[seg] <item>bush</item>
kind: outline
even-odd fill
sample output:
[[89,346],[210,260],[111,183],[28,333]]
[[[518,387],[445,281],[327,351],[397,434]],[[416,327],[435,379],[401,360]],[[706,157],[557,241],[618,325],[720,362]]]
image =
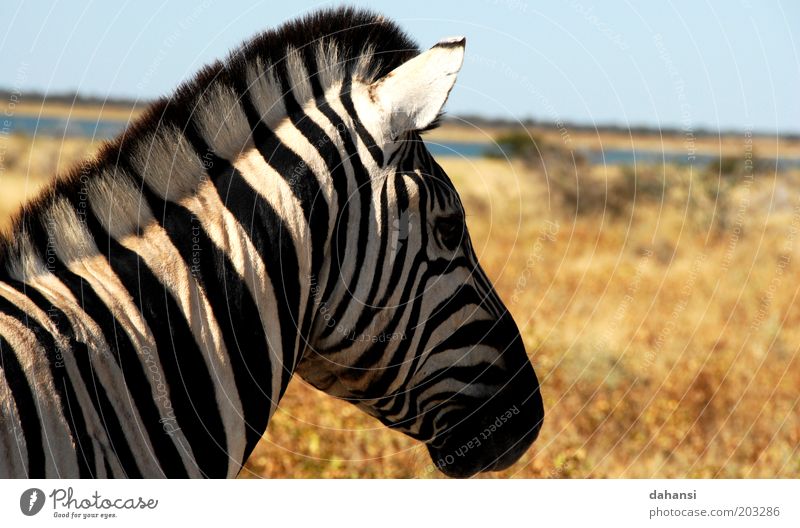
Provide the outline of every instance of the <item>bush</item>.
[[744,164],[744,160],[734,156],[720,156],[709,163],[706,172],[713,174],[724,175],[734,175],[743,172]]
[[498,158],[506,157],[514,159],[530,160],[538,158],[539,154],[539,149],[538,145],[542,142],[536,135],[530,135],[526,132],[510,132],[500,135],[496,140],[498,149],[491,148],[485,152],[485,157]]
[[661,200],[665,188],[660,173],[654,166],[623,166],[617,171],[606,168],[598,171],[603,175],[596,174],[587,167],[570,175],[563,171],[554,171],[548,174],[552,189],[565,208],[573,210],[579,215],[606,213],[615,216],[627,215],[637,202]]

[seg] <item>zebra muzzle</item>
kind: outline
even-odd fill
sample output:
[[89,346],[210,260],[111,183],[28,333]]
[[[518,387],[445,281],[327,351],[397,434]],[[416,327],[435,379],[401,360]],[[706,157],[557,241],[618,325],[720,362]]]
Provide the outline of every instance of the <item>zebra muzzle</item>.
[[544,412],[538,381],[530,363],[525,355],[526,362],[520,366],[512,380],[479,408],[464,416],[448,432],[445,438],[437,438],[427,446],[434,466],[448,476],[456,478],[467,478],[480,472],[505,470],[522,457],[537,438],[543,422]]

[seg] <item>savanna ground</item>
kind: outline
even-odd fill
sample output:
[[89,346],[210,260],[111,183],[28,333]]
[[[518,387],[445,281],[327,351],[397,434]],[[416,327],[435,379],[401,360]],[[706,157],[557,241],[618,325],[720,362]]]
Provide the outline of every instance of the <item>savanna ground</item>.
[[[470,233],[484,267],[519,324],[542,385],[547,415],[539,440],[520,462],[497,477],[800,477],[800,348],[800,170],[780,172],[765,162],[748,163],[751,156],[771,149],[796,154],[798,146],[745,135],[698,140],[700,146],[727,156],[711,167],[645,166],[591,166],[571,161],[569,146],[602,143],[602,136],[543,130],[537,138],[542,156],[527,155],[527,159],[439,159],[459,190],[467,211]],[[242,477],[437,477],[424,448],[345,404],[322,394],[295,379],[268,430],[243,471]],[[0,135],[0,218],[6,219],[24,197],[35,193],[54,173],[98,147],[88,140]],[[637,141],[683,149],[681,138],[630,138],[608,136],[607,145]],[[438,130],[432,139],[481,137],[485,132],[464,127]]]

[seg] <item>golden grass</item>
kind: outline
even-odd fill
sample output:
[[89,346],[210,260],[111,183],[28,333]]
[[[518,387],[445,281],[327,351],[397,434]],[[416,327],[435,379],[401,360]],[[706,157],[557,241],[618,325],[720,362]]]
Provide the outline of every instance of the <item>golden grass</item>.
[[63,138],[40,135],[34,138],[24,135],[13,134],[0,137],[0,228],[6,226],[9,218],[22,202],[35,196],[54,175],[65,172],[74,164],[94,152],[100,143],[92,143],[82,138]]
[[53,102],[29,101],[23,98],[14,108],[15,113],[22,115],[49,117],[100,120],[127,121],[139,117],[147,106],[145,102],[134,105],[109,103],[104,106],[93,104],[72,104],[65,102]]
[[[800,392],[800,304],[797,300],[800,266],[800,174],[757,174],[751,182],[741,175],[728,177],[718,198],[714,191],[717,178],[670,166],[664,174],[650,170],[636,172],[651,191],[615,212],[601,206],[581,214],[555,185],[557,175],[498,160],[468,160],[444,157],[440,162],[453,179],[466,206],[471,235],[483,265],[518,322],[541,382],[548,417],[538,441],[519,463],[498,477],[800,477]],[[432,469],[425,449],[342,402],[331,399],[295,379],[263,439],[247,463],[242,477],[441,477]],[[55,168],[95,146],[42,138],[27,146],[21,137],[4,146],[5,162],[0,178],[3,214],[29,189],[42,184]],[[618,168],[579,168],[582,190],[621,178]],[[665,185],[665,194],[653,193],[653,182]]]
[[[645,151],[686,153],[691,148],[695,153],[716,156],[736,156],[741,154],[742,146],[741,136],[733,135],[716,136],[712,135],[703,135],[695,136],[691,133],[674,133],[637,135],[622,131],[603,131],[599,133],[593,130],[567,130],[570,147],[576,149],[600,150],[619,149]],[[800,157],[800,140],[758,135],[752,138],[753,151],[760,157],[768,158],[791,157],[796,158]],[[533,127],[529,129],[532,134],[551,143],[560,143],[563,139],[563,132],[551,127]]]

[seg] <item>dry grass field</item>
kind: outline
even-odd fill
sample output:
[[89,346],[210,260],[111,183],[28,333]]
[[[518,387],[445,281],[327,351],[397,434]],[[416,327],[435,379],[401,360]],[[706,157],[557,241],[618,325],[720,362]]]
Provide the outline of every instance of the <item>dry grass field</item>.
[[[800,477],[800,172],[781,173],[734,163],[723,172],[689,167],[576,167],[557,161],[526,165],[519,161],[443,158],[439,160],[460,191],[467,210],[470,232],[483,264],[518,323],[542,384],[547,416],[539,440],[516,466],[489,477]],[[268,430],[243,472],[242,477],[359,477],[436,478],[425,449],[346,404],[323,395],[295,379]],[[0,214],[4,219],[23,196],[37,189],[58,169],[96,148],[80,139],[0,137]],[[744,137],[726,139],[726,153],[743,158],[748,148]]]

